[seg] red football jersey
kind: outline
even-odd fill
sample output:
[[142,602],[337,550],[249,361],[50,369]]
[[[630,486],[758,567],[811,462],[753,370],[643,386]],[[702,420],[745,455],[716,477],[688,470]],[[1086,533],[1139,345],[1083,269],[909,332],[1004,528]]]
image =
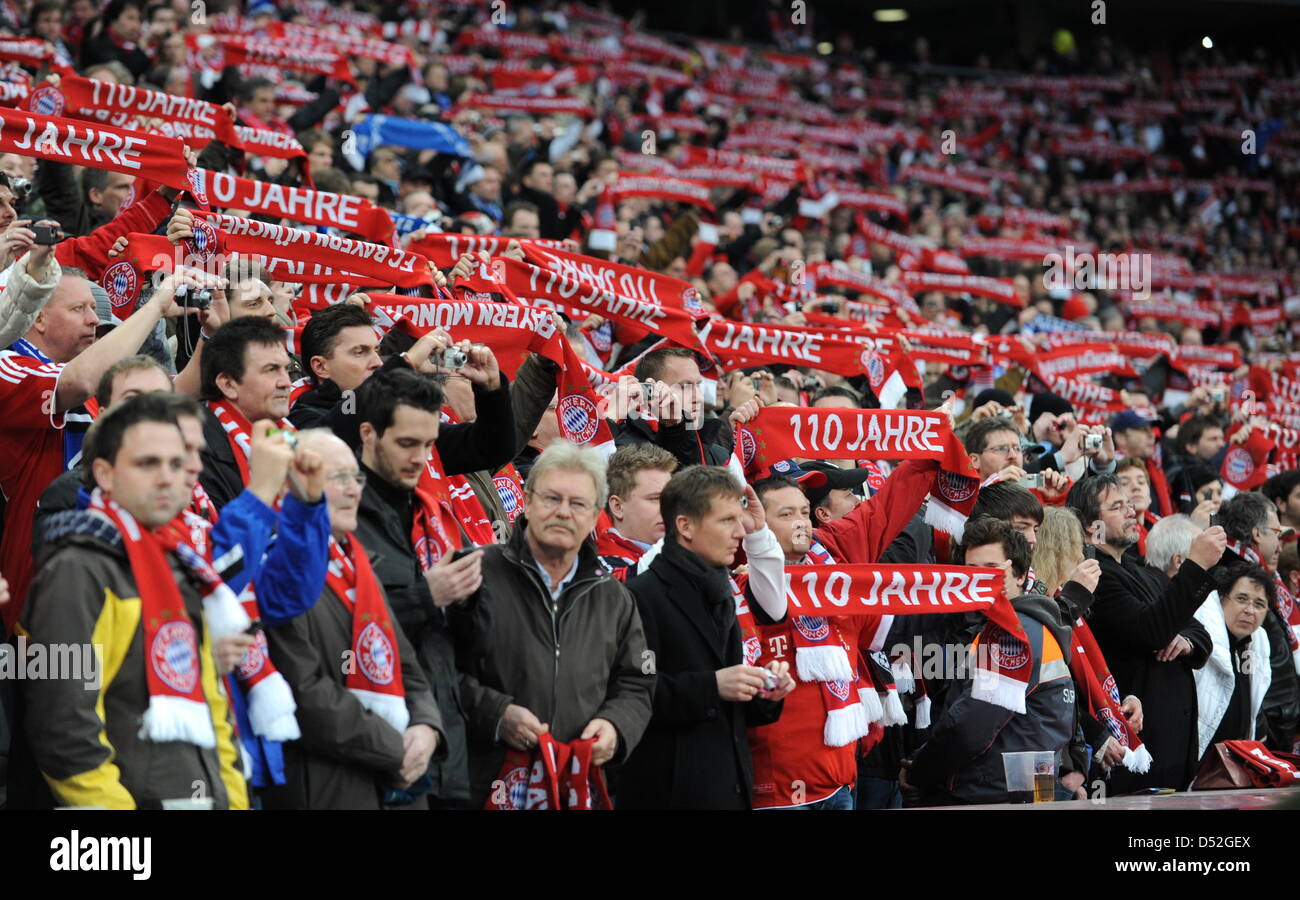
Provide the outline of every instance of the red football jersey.
[[7,633],[11,633],[25,602],[33,571],[32,546],[33,521],[38,499],[49,483],[64,470],[63,415],[55,413],[55,392],[63,364],[47,364],[4,349],[0,354],[0,466],[0,486],[6,499],[3,536],[0,540],[0,574],[8,580],[11,600],[1,608]]

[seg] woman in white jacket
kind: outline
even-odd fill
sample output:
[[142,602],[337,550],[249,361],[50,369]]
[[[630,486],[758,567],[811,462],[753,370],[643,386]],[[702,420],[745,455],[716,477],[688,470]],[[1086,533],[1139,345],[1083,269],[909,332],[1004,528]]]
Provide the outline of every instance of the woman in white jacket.
[[1270,575],[1259,566],[1241,563],[1216,573],[1219,590],[1211,594],[1195,614],[1213,639],[1213,650],[1204,666],[1194,671],[1198,705],[1199,758],[1203,758],[1212,745],[1225,740],[1254,739],[1256,722],[1262,702],[1271,682],[1270,647],[1267,635],[1261,627],[1274,598],[1275,586]]

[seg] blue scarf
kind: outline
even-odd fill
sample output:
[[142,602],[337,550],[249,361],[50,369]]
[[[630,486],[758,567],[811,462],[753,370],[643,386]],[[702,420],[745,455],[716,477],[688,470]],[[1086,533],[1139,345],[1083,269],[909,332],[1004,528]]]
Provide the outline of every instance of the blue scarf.
[[434,150],[440,153],[467,158],[473,156],[468,141],[451,126],[444,123],[371,114],[355,125],[352,130],[355,140],[352,146],[363,160],[376,147],[383,145],[394,145],[416,150]]

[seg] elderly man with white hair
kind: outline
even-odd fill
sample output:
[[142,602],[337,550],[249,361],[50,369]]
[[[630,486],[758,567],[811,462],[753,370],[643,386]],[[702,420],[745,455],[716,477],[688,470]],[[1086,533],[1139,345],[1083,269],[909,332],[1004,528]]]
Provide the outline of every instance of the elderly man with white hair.
[[481,587],[468,598],[447,608],[457,642],[457,666],[461,673],[461,702],[467,716],[472,803],[481,808],[492,794],[494,806],[509,806],[514,798],[492,791],[509,750],[531,751],[544,733],[565,744],[593,739],[591,765],[621,762],[639,741],[649,721],[655,669],[634,598],[601,562],[591,533],[608,494],[604,459],[597,450],[556,440],[539,455],[527,478],[524,514],[516,522],[508,542],[484,550]]
[[439,708],[422,669],[389,604],[355,532],[365,477],[348,445],[325,428],[298,432],[298,447],[316,452],[323,460],[331,530],[329,567],[323,592],[311,610],[266,633],[272,659],[293,690],[302,737],[284,746],[286,784],[268,790],[263,801],[267,808],[318,809],[377,809],[384,805],[428,806],[419,788],[432,783],[425,775],[432,755],[446,752]]

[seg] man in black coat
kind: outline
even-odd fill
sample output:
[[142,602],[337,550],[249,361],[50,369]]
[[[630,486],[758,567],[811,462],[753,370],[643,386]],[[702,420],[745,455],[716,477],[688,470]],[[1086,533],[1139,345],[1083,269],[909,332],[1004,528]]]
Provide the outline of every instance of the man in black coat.
[[[743,537],[766,528],[762,508],[751,488],[746,506],[741,507],[742,487],[726,469],[696,465],[676,474],[659,497],[665,525],[664,547],[645,572],[627,583],[636,600],[657,674],[650,725],[622,771],[615,801],[618,808],[750,809],[754,774],[745,728],[773,723],[780,717],[783,699],[795,686],[787,663],[773,662],[766,669],[746,665],[736,596],[728,569]],[[751,596],[748,607],[760,621],[772,621]]]
[[[440,709],[447,750],[446,760],[430,769],[437,806],[461,806],[470,799],[464,715],[460,702],[454,647],[444,607],[471,595],[481,585],[481,551],[455,561],[444,547],[432,547],[442,538],[426,531],[421,543],[427,545],[430,558],[418,559],[412,530],[422,506],[415,490],[432,447],[437,444],[445,475],[501,466],[513,453],[513,426],[508,389],[489,350],[479,347],[469,349],[470,361],[461,371],[473,380],[480,417],[474,424],[439,426],[443,393],[431,377],[408,369],[374,373],[357,391],[355,416],[334,411],[341,424],[334,432],[349,442],[348,427],[361,445],[361,472],[368,478],[360,506],[357,536],[367,551],[374,572],[408,640],[412,643]],[[437,531],[440,521],[428,523]]]
[[1204,531],[1194,539],[1186,558],[1162,594],[1144,573],[1145,564],[1134,548],[1138,538],[1136,512],[1115,475],[1090,476],[1073,486],[1066,502],[1079,516],[1101,566],[1101,575],[1088,621],[1123,696],[1136,695],[1143,701],[1144,725],[1140,736],[1154,758],[1150,771],[1140,775],[1118,767],[1111,774],[1113,793],[1127,793],[1153,787],[1185,789],[1194,777],[1197,761],[1197,707],[1193,670],[1203,665],[1212,649],[1211,637],[1192,617],[1216,586],[1208,571],[1219,562],[1226,544],[1225,532],[1217,526]]

